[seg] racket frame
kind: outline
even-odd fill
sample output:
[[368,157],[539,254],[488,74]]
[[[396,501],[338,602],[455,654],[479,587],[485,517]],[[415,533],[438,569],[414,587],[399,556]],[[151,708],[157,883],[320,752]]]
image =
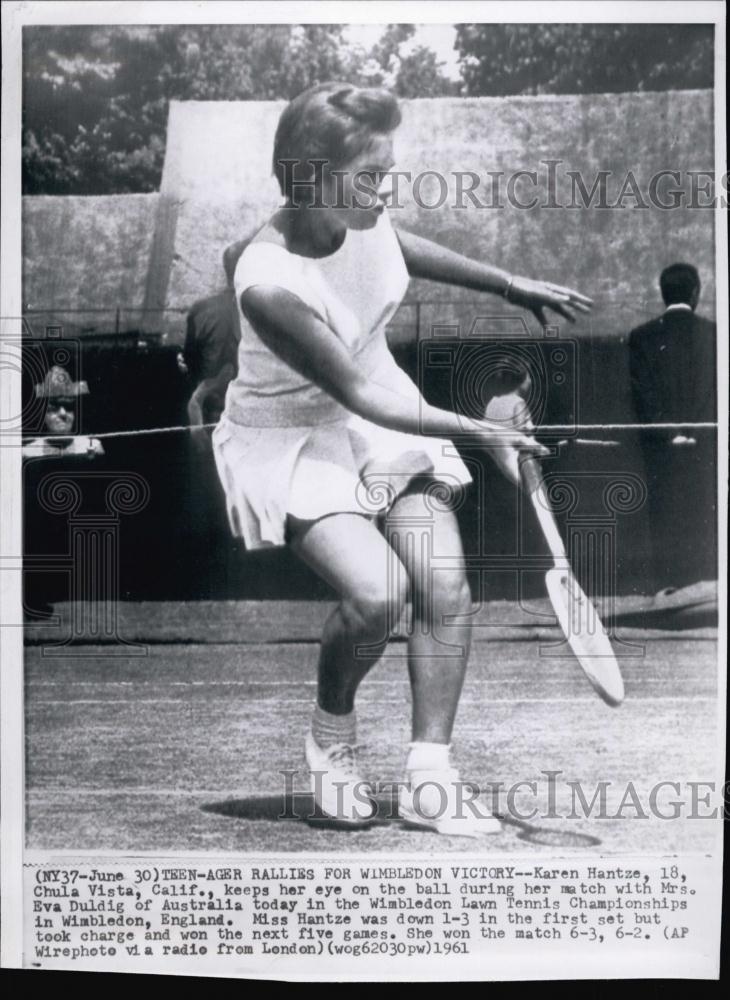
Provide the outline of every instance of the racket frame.
[[[580,587],[571,569],[564,543],[552,510],[538,460],[532,455],[520,456],[521,485],[529,497],[554,562],[554,568],[546,573],[546,588],[560,626],[571,649],[593,687],[607,704],[616,707],[624,700],[623,679],[611,645],[595,607]],[[601,647],[600,651],[589,653],[585,648],[584,630],[588,619],[594,624],[595,634],[592,645]],[[578,632],[573,629],[573,603],[576,599],[580,602],[583,610]],[[560,599],[567,591],[570,596],[565,600]]]

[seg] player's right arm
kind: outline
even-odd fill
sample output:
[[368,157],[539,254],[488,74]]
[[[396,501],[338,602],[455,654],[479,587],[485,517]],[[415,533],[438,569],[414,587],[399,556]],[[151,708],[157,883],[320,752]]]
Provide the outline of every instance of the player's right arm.
[[242,311],[260,338],[271,351],[301,375],[317,385],[352,412],[378,425],[406,433],[445,437],[469,433],[489,452],[503,473],[513,480],[517,477],[517,450],[547,453],[536,441],[520,433],[486,421],[470,421],[449,411],[432,406],[422,399],[412,400],[374,382],[363,374],[333,330],[296,295],[277,286],[255,285],[246,289],[241,296]]

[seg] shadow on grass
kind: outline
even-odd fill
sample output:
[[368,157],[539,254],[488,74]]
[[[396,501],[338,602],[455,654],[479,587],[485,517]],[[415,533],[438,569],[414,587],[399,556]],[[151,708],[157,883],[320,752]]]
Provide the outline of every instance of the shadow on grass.
[[[370,823],[357,825],[339,823],[317,813],[312,795],[308,793],[292,793],[288,794],[261,796],[252,796],[245,799],[232,799],[206,804],[201,807],[203,811],[235,819],[250,821],[281,822],[304,822],[311,826],[330,829],[376,828],[399,822],[397,796],[380,794],[375,797],[376,815]],[[504,826],[514,830],[519,841],[542,846],[588,848],[600,845],[600,839],[594,836],[565,828],[542,827],[506,814],[494,812]]]
[[340,823],[322,815],[317,811],[312,793],[288,793],[278,795],[254,796],[244,799],[231,799],[220,802],[206,804],[201,807],[203,811],[237,819],[252,821],[285,822],[302,822],[319,827],[332,828],[360,828],[382,826],[397,820],[397,801],[393,796],[381,795],[375,796],[376,814],[373,820],[365,824],[349,824]]

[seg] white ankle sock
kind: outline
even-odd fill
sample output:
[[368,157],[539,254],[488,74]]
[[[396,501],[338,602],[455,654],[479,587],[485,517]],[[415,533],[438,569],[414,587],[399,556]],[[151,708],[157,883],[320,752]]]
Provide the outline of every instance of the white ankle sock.
[[410,771],[417,770],[442,770],[449,767],[449,758],[450,744],[445,744],[425,742],[412,742],[409,746],[409,752],[406,764],[406,770]]
[[312,734],[316,743],[323,749],[333,745],[343,743],[353,746],[356,742],[356,715],[354,711],[346,715],[334,715],[323,710],[320,706],[316,704],[312,717]]

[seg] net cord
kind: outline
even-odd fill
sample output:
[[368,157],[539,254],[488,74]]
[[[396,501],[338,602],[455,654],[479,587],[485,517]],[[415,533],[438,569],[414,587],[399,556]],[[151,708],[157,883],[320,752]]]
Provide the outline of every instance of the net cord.
[[[647,431],[714,430],[718,428],[718,422],[671,422],[667,423],[611,423],[589,424],[561,424],[543,425],[535,427],[531,433],[540,436],[577,433],[637,431]],[[98,440],[177,433],[196,430],[209,430],[216,427],[217,423],[207,423],[200,425],[183,425],[92,433],[77,436],[91,437]],[[38,431],[35,436],[48,436]]]

